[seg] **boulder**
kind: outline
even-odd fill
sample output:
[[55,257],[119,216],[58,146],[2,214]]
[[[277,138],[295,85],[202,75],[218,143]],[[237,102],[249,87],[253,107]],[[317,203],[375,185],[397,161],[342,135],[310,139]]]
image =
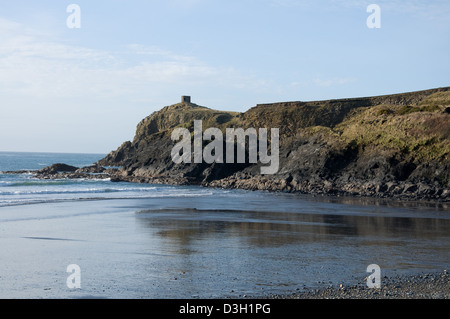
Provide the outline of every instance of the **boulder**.
[[48,175],[52,174],[56,174],[64,172],[74,172],[79,168],[74,166],[73,166],[62,163],[58,163],[51,165],[42,169],[36,172],[39,174],[48,174]]

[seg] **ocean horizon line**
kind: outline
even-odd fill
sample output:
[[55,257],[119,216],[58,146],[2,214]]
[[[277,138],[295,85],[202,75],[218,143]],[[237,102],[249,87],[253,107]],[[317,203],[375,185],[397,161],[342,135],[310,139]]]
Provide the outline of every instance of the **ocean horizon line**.
[[110,152],[73,152],[53,151],[6,151],[0,150],[0,153],[19,153],[24,154],[28,153],[37,154],[77,154],[96,155],[105,155],[105,156]]

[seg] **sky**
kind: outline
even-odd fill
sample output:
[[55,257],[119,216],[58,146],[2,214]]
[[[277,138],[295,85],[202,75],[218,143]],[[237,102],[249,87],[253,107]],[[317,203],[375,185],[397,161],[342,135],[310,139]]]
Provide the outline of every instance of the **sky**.
[[[133,138],[137,124],[140,120],[165,106],[180,102],[181,95],[191,95],[193,103],[215,109],[243,112],[260,103],[321,100],[390,94],[450,86],[450,0],[372,0],[368,1],[318,0],[94,0],[0,0],[0,151],[88,153],[107,153]],[[366,10],[371,3],[379,7],[379,16],[373,17],[374,11]],[[368,20],[379,23],[379,28],[369,28]],[[80,10],[73,10],[72,4]]]

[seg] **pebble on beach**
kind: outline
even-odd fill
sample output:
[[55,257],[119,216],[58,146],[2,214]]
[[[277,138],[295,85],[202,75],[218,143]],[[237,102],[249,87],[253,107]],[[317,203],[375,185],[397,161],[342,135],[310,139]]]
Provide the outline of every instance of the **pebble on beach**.
[[384,277],[380,288],[369,288],[362,282],[356,285],[348,286],[340,284],[336,287],[328,287],[320,289],[306,289],[301,292],[297,291],[289,295],[271,295],[263,298],[278,299],[450,299],[450,277],[446,269],[442,273],[421,274],[410,276]]

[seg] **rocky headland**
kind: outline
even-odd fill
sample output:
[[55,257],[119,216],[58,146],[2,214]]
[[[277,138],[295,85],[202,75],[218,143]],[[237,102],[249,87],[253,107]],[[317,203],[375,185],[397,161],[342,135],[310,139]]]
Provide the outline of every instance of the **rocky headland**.
[[[436,89],[381,96],[304,102],[285,102],[258,105],[243,113],[221,111],[193,104],[190,100],[165,107],[143,119],[137,126],[134,140],[125,142],[93,166],[83,168],[47,168],[36,173],[36,177],[43,178],[110,177],[112,181],[123,181],[143,183],[194,184],[209,187],[234,188],[317,194],[383,197],[424,200],[450,201],[450,86]],[[176,142],[171,139],[171,132],[180,126],[193,132],[193,120],[202,120],[204,130],[213,126],[224,132],[226,128],[279,128],[279,171],[275,174],[262,176],[259,163],[252,164],[208,163],[175,164],[171,156],[171,151]]]

